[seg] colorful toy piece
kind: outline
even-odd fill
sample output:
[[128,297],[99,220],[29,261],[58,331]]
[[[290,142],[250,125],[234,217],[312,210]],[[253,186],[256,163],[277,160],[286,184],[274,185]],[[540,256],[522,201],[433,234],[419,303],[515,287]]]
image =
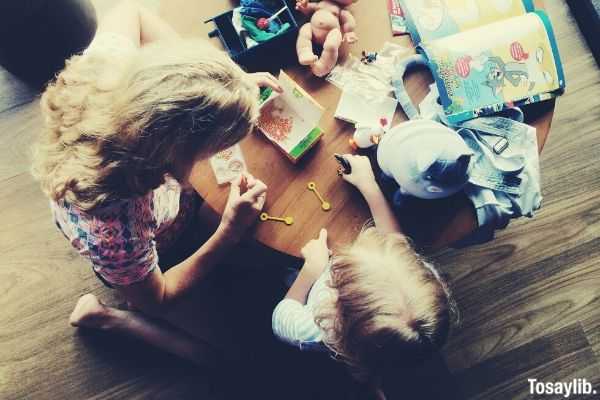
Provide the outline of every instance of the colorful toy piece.
[[377,59],[378,53],[376,52],[372,52],[362,51],[362,53],[361,62],[366,65],[368,65],[374,63]]
[[260,214],[260,219],[262,222],[273,221],[280,222],[284,223],[289,226],[293,225],[294,221],[294,218],[289,216],[285,217],[274,217],[265,212]]
[[257,21],[257,27],[262,30],[267,30],[270,22],[269,19],[262,17],[264,18],[259,18]]
[[271,23],[274,20],[286,10],[289,8],[285,6],[269,18],[263,18],[265,17],[258,18],[256,24],[259,29],[264,30],[268,30]]
[[309,182],[307,186],[309,190],[313,192],[317,197],[321,203],[321,207],[323,211],[327,211],[331,210],[331,204],[323,199],[323,198],[316,188],[316,183],[314,182]]
[[381,127],[359,126],[356,130],[353,136],[349,141],[350,146],[356,151],[360,148],[368,148],[373,146],[379,143],[384,133],[384,129]]
[[357,126],[356,130],[353,136],[349,141],[350,146],[356,151],[360,148],[368,148],[378,144],[381,140],[383,136],[386,132],[390,125],[388,118],[382,117],[379,121],[379,127],[367,126]]

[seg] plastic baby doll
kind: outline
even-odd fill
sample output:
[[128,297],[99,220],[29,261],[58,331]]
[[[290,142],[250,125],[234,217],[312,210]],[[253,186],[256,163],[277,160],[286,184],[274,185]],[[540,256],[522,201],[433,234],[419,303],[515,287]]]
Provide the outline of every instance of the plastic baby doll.
[[[337,62],[340,48],[344,42],[351,44],[359,39],[354,31],[356,26],[354,17],[347,7],[359,0],[328,0],[312,3],[307,0],[296,0],[296,9],[307,16],[311,16],[311,21],[302,26],[297,41],[297,51],[299,63],[303,65],[311,66],[312,72],[317,76],[322,77],[328,74],[333,69]],[[313,42],[324,47],[320,57],[316,56],[313,51]]]

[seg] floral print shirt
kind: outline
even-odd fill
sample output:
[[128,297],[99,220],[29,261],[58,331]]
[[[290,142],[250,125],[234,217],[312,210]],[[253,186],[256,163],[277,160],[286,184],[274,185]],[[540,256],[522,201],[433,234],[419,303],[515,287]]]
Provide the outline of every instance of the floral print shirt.
[[168,177],[163,185],[144,196],[130,199],[115,201],[88,212],[82,210],[64,200],[51,201],[51,209],[57,226],[80,254],[91,262],[93,269],[102,280],[111,285],[126,286],[143,280],[158,264],[158,253],[169,249],[195,216],[199,198],[195,192],[184,191],[176,180]]

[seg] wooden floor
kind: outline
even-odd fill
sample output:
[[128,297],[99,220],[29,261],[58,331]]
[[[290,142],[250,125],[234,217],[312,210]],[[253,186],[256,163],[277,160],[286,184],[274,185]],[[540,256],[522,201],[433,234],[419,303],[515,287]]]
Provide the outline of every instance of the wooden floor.
[[[429,376],[426,386],[456,383],[466,399],[529,399],[527,378],[562,381],[585,377],[600,391],[600,72],[563,1],[547,0],[546,4],[554,24],[567,76],[567,93],[558,101],[552,131],[541,160],[545,204],[534,220],[518,220],[489,244],[465,249],[445,251],[432,257],[450,277],[462,314],[462,324],[454,333],[444,351],[440,376]],[[91,291],[109,302],[119,301],[97,281],[85,263],[71,250],[51,222],[46,201],[29,174],[29,148],[41,124],[36,98],[4,71],[0,75],[0,235],[0,399],[201,399],[226,398],[227,387],[245,390],[244,398],[268,398],[270,382],[286,389],[278,398],[347,398],[348,386],[338,389],[332,384],[345,374],[326,360],[326,369],[313,370],[313,358],[281,350],[276,357],[262,358],[261,349],[245,365],[229,365],[229,374],[218,376],[130,341],[75,330],[67,325],[67,318],[78,296]],[[402,387],[394,387],[389,393],[402,393]],[[416,394],[405,398],[422,399],[426,396]]]

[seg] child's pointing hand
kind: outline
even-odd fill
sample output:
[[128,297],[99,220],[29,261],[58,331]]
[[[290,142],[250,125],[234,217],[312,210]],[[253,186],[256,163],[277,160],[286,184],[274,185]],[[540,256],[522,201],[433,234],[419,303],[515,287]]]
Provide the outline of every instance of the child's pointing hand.
[[305,260],[305,264],[303,268],[315,279],[319,277],[328,265],[331,254],[327,242],[327,229],[321,229],[319,237],[310,241],[302,248],[301,253]]

